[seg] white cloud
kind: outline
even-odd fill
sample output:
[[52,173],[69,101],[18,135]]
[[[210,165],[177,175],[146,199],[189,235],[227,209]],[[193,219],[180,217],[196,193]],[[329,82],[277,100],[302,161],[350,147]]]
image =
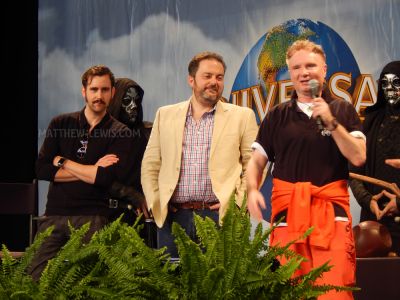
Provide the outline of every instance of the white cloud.
[[[187,75],[187,65],[189,61],[196,53],[206,50],[214,51],[223,55],[228,67],[228,71],[226,75],[224,96],[228,97],[237,72],[243,59],[228,42],[209,38],[200,30],[189,23],[177,21],[163,13],[148,18],[130,34],[109,40],[103,40],[97,31],[93,31],[87,40],[87,50],[79,57],[74,57],[60,49],[50,52],[44,57],[40,56],[39,85],[39,102],[40,108],[39,119],[47,125],[48,121],[55,115],[80,109],[83,105],[80,93],[80,75],[89,65],[104,64],[110,67],[116,77],[128,77],[138,82],[145,91],[143,106],[145,120],[153,121],[157,107],[185,100],[191,95],[191,91],[186,81]],[[43,44],[39,55],[45,53]]]
[[[242,24],[244,29],[229,38],[215,39],[206,34],[198,27],[186,21],[175,19],[165,12],[147,17],[141,25],[131,29],[131,34],[105,41],[96,29],[91,32],[84,45],[75,45],[86,49],[81,56],[75,57],[59,48],[49,53],[40,50],[39,73],[39,105],[46,108],[46,112],[38,115],[46,124],[53,114],[79,109],[82,105],[80,93],[80,74],[91,65],[101,63],[109,66],[117,77],[128,77],[138,82],[145,90],[144,107],[144,116],[146,120],[153,120],[157,107],[187,99],[191,92],[186,82],[188,62],[194,54],[204,50],[210,50],[222,54],[228,66],[228,70],[226,75],[224,96],[228,98],[235,77],[244,58],[258,39],[271,28],[288,20],[301,17],[323,22],[338,32],[350,47],[358,63],[362,73],[370,73],[377,76],[384,63],[393,59],[393,50],[378,49],[387,40],[383,35],[375,34],[371,40],[371,34],[378,31],[376,23],[386,24],[382,14],[391,8],[386,5],[381,6],[372,0],[355,0],[336,3],[317,1],[310,0],[299,3],[275,1],[269,4],[262,10],[244,9],[242,13],[234,16],[229,22]],[[398,13],[395,9],[391,14],[389,23],[396,27]],[[214,29],[220,31],[229,30],[229,23],[223,22],[220,27]],[[53,14],[50,10],[40,15],[50,18]],[[387,4],[396,5],[396,2],[386,1]],[[365,9],[360,9],[361,4]]]

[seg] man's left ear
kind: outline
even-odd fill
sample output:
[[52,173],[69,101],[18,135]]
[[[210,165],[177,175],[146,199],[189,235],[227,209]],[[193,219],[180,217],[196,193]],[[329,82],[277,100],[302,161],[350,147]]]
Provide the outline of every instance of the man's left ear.
[[114,97],[116,89],[114,88],[116,87],[112,87],[112,99]]

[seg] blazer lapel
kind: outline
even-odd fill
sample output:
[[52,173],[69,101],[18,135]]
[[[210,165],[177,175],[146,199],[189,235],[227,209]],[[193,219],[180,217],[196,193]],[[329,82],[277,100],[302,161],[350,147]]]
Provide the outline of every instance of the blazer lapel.
[[217,104],[214,119],[214,124],[212,138],[210,154],[210,158],[212,156],[215,150],[222,133],[228,121],[228,113],[229,109],[220,101],[218,101]]
[[187,112],[189,107],[190,99],[189,100],[183,103],[178,107],[176,117],[174,121],[174,127],[171,129],[175,131],[175,136],[176,144],[178,152],[176,153],[180,153],[182,152],[182,148],[183,138]]

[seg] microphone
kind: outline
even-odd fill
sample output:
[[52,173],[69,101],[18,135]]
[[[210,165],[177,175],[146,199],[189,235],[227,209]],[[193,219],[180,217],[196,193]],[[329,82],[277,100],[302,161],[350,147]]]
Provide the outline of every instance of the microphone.
[[[309,84],[310,88],[311,96],[313,99],[318,97],[319,87],[319,82],[315,79],[311,79],[310,81],[309,79]],[[317,116],[316,121],[318,128],[319,131],[323,131],[324,130],[324,126],[323,126],[321,117],[319,116]]]

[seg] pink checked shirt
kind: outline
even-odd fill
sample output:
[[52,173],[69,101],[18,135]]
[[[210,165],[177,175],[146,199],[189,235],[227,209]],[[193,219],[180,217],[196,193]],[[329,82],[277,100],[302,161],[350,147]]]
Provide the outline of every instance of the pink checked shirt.
[[212,190],[211,180],[208,171],[208,163],[214,124],[214,120],[215,106],[211,111],[204,113],[198,123],[193,119],[192,112],[192,107],[190,103],[186,118],[183,141],[181,168],[178,184],[173,194],[171,202],[180,203],[192,201],[219,202]]

